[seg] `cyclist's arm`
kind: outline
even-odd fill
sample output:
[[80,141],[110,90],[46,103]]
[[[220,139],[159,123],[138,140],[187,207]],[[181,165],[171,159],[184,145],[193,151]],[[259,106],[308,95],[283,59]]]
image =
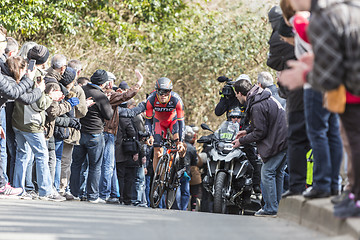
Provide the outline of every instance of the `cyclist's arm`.
[[176,106],[177,119],[179,127],[179,141],[183,141],[184,139],[185,128],[184,113],[183,105],[182,101],[178,101],[177,105]]
[[146,114],[145,118],[146,116],[145,125],[145,129],[150,135],[151,137],[153,134],[152,130],[153,118],[153,107],[149,100],[147,100],[146,103]]

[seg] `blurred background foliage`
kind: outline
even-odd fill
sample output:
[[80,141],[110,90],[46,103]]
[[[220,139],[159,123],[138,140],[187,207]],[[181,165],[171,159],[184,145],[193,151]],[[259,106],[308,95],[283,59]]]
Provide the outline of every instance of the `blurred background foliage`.
[[8,29],[9,35],[14,37],[21,43],[31,40],[47,46],[52,54],[61,53],[72,59],[80,59],[85,65],[82,75],[89,77],[98,68],[113,72],[117,78],[117,82],[124,80],[132,84],[136,82],[134,69],[139,69],[145,77],[145,86],[137,98],[139,101],[145,99],[145,94],[153,90],[155,79],[165,75],[174,81],[174,90],[183,97],[186,113],[186,123],[199,125],[204,121],[214,128],[226,117],[215,117],[214,109],[220,97],[218,92],[224,86],[216,81],[217,77],[224,75],[235,79],[238,75],[246,73],[255,81],[258,72],[271,70],[266,67],[267,43],[271,32],[266,13],[277,2],[273,0],[234,1],[226,0],[199,0],[195,1],[177,0],[104,0],[100,1],[88,0],[1,0],[0,5],[0,23]]

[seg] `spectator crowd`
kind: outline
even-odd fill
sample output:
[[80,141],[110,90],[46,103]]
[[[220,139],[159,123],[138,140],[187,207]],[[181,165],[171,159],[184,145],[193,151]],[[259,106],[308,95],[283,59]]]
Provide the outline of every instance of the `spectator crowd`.
[[[357,156],[360,134],[360,126],[357,122],[356,114],[360,113],[360,71],[360,4],[355,0],[281,0],[280,5],[272,8],[268,14],[272,32],[269,42],[268,66],[276,72],[276,82],[270,72],[260,72],[255,85],[246,74],[241,74],[234,84],[232,97],[222,97],[215,109],[215,114],[219,116],[227,111],[227,119],[231,118],[230,112],[236,109],[239,113],[235,118],[243,118],[248,125],[238,133],[234,148],[244,144],[244,150],[254,169],[253,178],[253,193],[262,193],[264,205],[254,216],[276,216],[280,199],[300,194],[308,199],[332,197],[335,217],[360,217],[360,161]],[[0,195],[18,196],[25,199],[37,199],[57,201],[74,200],[84,200],[93,203],[112,203],[148,207],[149,203],[150,184],[153,173],[153,148],[146,144],[145,115],[145,102],[136,103],[133,98],[141,89],[145,78],[135,69],[137,83],[131,87],[124,81],[118,81],[113,73],[100,69],[96,70],[89,78],[82,76],[83,64],[77,59],[70,60],[62,54],[51,55],[47,48],[34,42],[26,42],[20,47],[15,39],[7,36],[7,30],[0,27],[0,92],[1,118]],[[187,150],[185,159],[186,170],[177,194],[175,208],[182,210],[195,209],[202,192],[200,167],[203,159],[197,155],[195,144],[197,128],[193,126],[185,126],[185,139]],[[306,181],[309,169],[309,150],[313,163],[312,184]],[[134,143],[135,149],[130,150],[124,146],[130,142]],[[263,161],[261,170],[257,163],[257,153]]]

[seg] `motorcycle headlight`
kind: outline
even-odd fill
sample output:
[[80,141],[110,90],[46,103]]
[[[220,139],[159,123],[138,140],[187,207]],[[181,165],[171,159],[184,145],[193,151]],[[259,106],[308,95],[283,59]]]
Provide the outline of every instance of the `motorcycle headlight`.
[[225,147],[225,143],[223,142],[219,142],[217,146],[217,147],[220,152],[224,152],[223,151]]

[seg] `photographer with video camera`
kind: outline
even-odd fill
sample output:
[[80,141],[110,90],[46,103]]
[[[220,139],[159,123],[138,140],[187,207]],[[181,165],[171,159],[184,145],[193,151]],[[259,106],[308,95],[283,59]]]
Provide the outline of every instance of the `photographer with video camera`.
[[[237,98],[236,98],[233,86],[233,80],[221,75],[217,80],[220,82],[227,82],[220,93],[221,98],[215,109],[215,115],[220,116],[226,113],[227,120],[231,121],[231,112],[235,109],[239,109],[239,112],[245,112],[246,108],[246,104],[241,104]],[[244,151],[247,157],[254,169],[253,178],[253,189],[256,194],[261,193],[260,184],[260,165],[258,164],[255,147],[250,144],[244,144]],[[245,74],[241,74],[236,80],[235,82],[241,80],[247,80],[251,85],[251,81],[249,76]],[[242,115],[241,125],[245,128],[249,125],[249,122],[244,122],[243,119],[247,119]],[[240,118],[240,114],[238,117]]]

